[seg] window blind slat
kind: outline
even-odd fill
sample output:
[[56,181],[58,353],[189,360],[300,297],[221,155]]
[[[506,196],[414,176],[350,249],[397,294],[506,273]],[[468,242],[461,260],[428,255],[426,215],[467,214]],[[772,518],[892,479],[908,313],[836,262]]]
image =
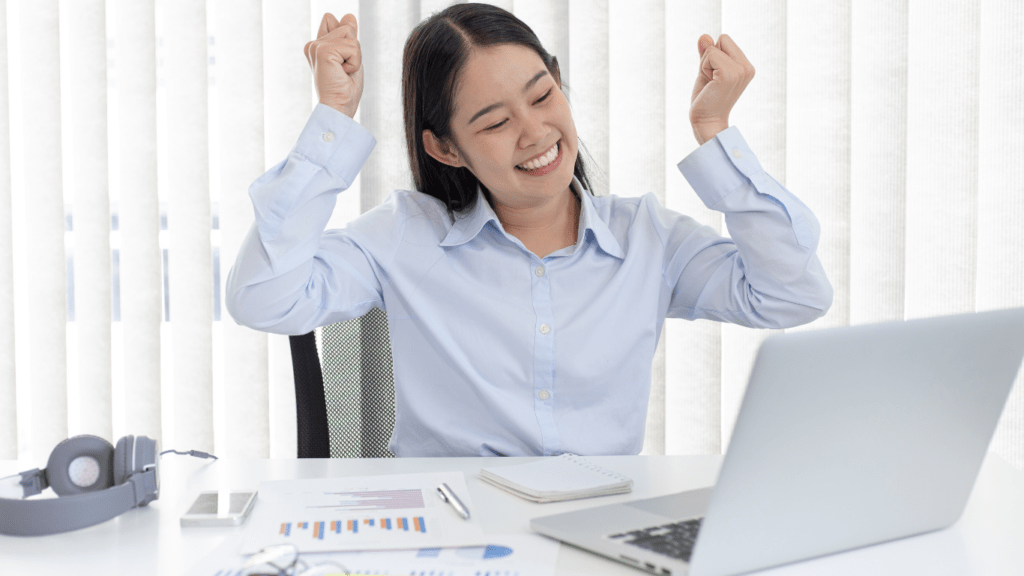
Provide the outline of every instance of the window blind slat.
[[72,125],[70,178],[65,182],[65,193],[73,193],[73,230],[75,263],[74,294],[78,365],[69,367],[73,374],[77,371],[78,393],[78,431],[112,439],[111,386],[111,294],[110,207],[108,190],[107,133],[107,49],[105,5],[103,0],[64,3],[61,17],[76,25],[62,27],[72,49],[67,52],[71,58],[64,67],[69,71],[70,85],[63,88],[70,101],[71,117],[64,120]]
[[168,265],[170,318],[172,345],[173,395],[174,426],[172,439],[175,444],[206,451],[214,451],[213,424],[212,323],[213,319],[211,217],[209,181],[207,16],[205,0],[171,0],[158,2],[157,30],[163,46],[167,165],[160,168],[167,187],[160,193],[168,205]]
[[943,0],[929,4],[928,10],[911,12],[908,37],[908,94],[907,137],[907,222],[906,317],[913,318],[972,311],[975,307],[975,288],[977,261],[978,127],[979,84],[979,4]]
[[10,134],[8,64],[7,9],[6,0],[0,0],[0,459],[14,459],[18,458],[17,433],[17,406],[15,361],[13,229],[13,218],[10,143]]
[[908,11],[906,3],[881,0],[852,3],[851,80],[850,177],[850,324],[861,324],[904,319],[904,304],[906,239],[907,67],[907,39]]
[[[262,11],[260,5],[247,0],[222,0],[215,5],[217,56],[217,88],[219,100],[219,133],[221,179],[219,203],[221,290],[223,295],[229,267],[235,260],[240,244],[253,222],[253,208],[247,192],[248,186],[264,172],[263,38]],[[223,374],[225,406],[223,418],[225,444],[223,450],[225,456],[237,458],[266,458],[270,456],[267,334],[237,325],[223,309],[218,327],[223,331]]]
[[[265,144],[265,170],[283,160],[294,145],[312,109],[313,86],[308,66],[301,48],[311,39],[311,10],[308,2],[294,2],[290,0],[264,0],[263,5],[263,20],[266,24],[263,28],[263,73]],[[270,407],[270,456],[274,458],[294,458],[297,452],[296,415],[293,378],[288,337],[272,334],[268,336],[269,395]]]
[[114,11],[114,88],[117,100],[116,117],[117,122],[116,137],[117,184],[114,190],[118,212],[119,259],[120,345],[121,370],[114,370],[116,380],[113,384],[114,432],[118,437],[125,434],[142,435],[163,440],[161,347],[162,295],[162,256],[159,243],[160,221],[157,179],[156,52],[156,16],[154,3],[131,0],[115,0],[108,7]]
[[31,389],[31,449],[33,457],[44,457],[68,434],[66,336],[66,267],[64,247],[64,205],[62,174],[59,37],[58,32],[58,6],[56,0],[20,4],[22,92],[24,201],[25,240],[22,246],[32,279],[23,277],[26,287],[23,303],[27,310],[28,378]]

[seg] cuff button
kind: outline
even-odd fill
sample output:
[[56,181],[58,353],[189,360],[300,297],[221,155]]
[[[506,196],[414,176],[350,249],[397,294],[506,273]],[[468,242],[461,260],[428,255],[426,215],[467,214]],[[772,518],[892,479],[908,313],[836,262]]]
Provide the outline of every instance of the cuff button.
[[331,132],[327,132],[322,135],[323,140],[328,143],[332,142],[334,139],[334,134]]

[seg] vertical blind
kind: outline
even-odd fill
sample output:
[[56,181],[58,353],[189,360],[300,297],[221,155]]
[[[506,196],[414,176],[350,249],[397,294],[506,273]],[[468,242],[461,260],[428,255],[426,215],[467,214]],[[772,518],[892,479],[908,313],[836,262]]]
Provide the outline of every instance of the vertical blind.
[[[254,218],[246,189],[253,180],[287,155],[316,101],[302,47],[315,36],[323,12],[357,15],[367,81],[357,118],[379,142],[353,187],[341,195],[329,227],[340,226],[412,182],[406,155],[400,90],[402,47],[413,26],[450,3],[445,0],[73,0],[0,1],[0,458],[42,459],[67,436],[89,432],[112,440],[126,434],[148,434],[166,445],[242,458],[295,457],[294,395],[287,338],[238,327],[221,304],[227,272]],[[674,165],[697,147],[687,118],[698,67],[697,37],[727,33],[758,71],[730,115],[767,171],[809,205],[823,224],[819,253],[836,293],[828,315],[798,331],[1024,305],[1024,79],[1014,72],[1024,58],[1024,5],[1015,0],[876,0],[760,2],[752,0],[507,0],[495,3],[523,18],[558,59],[577,129],[593,168],[595,193],[635,197],[653,191],[664,204],[726,233],[721,215],[705,208]],[[714,323],[668,320],[655,355],[645,454],[721,453],[725,450],[756,348],[770,332]],[[1024,388],[1019,376],[991,449],[1024,469]]]

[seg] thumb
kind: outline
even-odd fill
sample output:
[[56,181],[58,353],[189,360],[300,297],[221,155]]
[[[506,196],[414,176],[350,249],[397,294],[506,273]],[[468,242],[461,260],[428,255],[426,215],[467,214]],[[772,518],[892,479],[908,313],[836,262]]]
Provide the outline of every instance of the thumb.
[[707,34],[703,34],[698,41],[698,51],[700,56],[703,57],[704,53],[708,47],[714,45],[714,41],[712,37]]

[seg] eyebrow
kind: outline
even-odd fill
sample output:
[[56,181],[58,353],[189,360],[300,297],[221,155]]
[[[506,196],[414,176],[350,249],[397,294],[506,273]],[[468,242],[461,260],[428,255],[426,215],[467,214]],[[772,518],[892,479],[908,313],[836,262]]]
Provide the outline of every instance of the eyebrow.
[[[500,102],[490,105],[480,110],[469,120],[468,124],[472,124],[474,122],[480,117],[504,105],[504,103]],[[548,73],[546,69],[539,72],[526,83],[523,89],[524,94],[543,77]]]

